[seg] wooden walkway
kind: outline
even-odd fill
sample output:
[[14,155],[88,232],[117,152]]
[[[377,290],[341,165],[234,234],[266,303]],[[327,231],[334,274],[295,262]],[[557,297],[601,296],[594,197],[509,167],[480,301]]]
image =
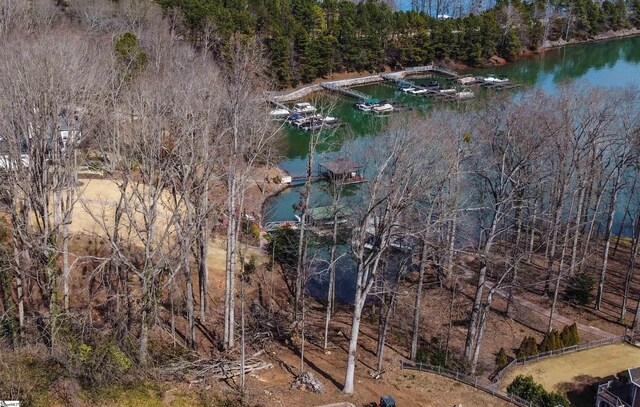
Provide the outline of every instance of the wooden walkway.
[[516,88],[520,86],[520,84],[512,83],[513,82],[493,83],[489,83],[485,82],[480,85],[482,87],[487,89],[498,90],[506,90]]
[[371,96],[359,91],[346,87],[344,87],[332,82],[325,82],[320,85],[325,89],[338,93],[358,99],[366,100],[372,98]]
[[269,98],[268,97],[267,102],[272,104],[278,108],[281,109],[285,110],[289,110],[289,107],[285,105],[277,100],[273,98]]

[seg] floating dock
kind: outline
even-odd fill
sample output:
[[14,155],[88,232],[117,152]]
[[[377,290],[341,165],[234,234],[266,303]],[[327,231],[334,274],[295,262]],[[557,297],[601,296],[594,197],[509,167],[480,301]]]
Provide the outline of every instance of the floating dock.
[[504,90],[513,89],[518,87],[522,85],[514,83],[513,82],[493,83],[489,83],[485,82],[480,85],[482,87],[487,89],[498,90]]

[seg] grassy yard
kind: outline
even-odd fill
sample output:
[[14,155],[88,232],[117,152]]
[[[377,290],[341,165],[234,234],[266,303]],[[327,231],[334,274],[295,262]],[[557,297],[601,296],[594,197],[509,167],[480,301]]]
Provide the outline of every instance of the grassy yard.
[[640,366],[640,348],[625,344],[615,344],[551,358],[512,369],[502,380],[501,387],[506,388],[517,375],[530,375],[548,391],[563,391],[567,393],[573,405],[579,405],[580,401],[587,402],[590,398],[595,397],[595,385],[603,381],[607,377],[632,367]]

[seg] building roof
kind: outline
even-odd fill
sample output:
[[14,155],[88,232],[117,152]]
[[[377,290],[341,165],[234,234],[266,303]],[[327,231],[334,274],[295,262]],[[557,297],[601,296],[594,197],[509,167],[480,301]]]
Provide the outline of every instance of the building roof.
[[362,166],[345,157],[340,157],[334,161],[326,162],[320,165],[330,172],[334,174],[340,175],[358,171]]
[[628,372],[630,380],[633,384],[639,387],[640,387],[640,365],[639,367],[631,368],[628,369]]

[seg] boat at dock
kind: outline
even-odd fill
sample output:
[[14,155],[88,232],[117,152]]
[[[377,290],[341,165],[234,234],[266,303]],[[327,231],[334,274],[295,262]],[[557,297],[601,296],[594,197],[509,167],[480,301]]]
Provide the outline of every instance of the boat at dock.
[[389,103],[382,103],[372,108],[372,113],[380,114],[389,113],[393,111],[394,109],[393,105]]
[[441,94],[454,94],[458,91],[454,88],[450,88],[446,89],[441,89],[437,91]]
[[455,95],[454,95],[457,99],[462,100],[470,99],[474,97],[474,93],[471,90],[467,89],[463,89],[462,91],[455,93]]
[[393,105],[387,101],[376,99],[367,99],[355,104],[355,107],[364,112],[378,114],[391,113],[394,109]]
[[269,112],[269,116],[274,119],[281,119],[279,120],[286,119],[289,115],[290,117],[291,112],[287,109],[276,109]]
[[488,76],[483,78],[483,81],[486,83],[507,83],[509,82],[509,78],[502,76],[499,77],[494,75],[490,75]]
[[292,114],[286,118],[286,122],[291,124],[297,127],[299,127],[307,121],[309,120],[309,117],[303,114],[299,113],[296,113]]
[[294,106],[293,113],[304,114],[311,114],[316,112],[316,108],[314,106],[307,102],[303,102],[299,103],[296,103]]
[[362,100],[354,105],[357,108],[361,111],[366,112],[371,112],[375,106],[379,105],[382,102],[378,99],[364,99],[366,100]]
[[326,130],[342,126],[343,124],[338,118],[330,116],[314,115],[309,116],[298,113],[294,113],[287,118],[286,122],[305,131],[311,131]]
[[479,77],[467,76],[466,77],[462,77],[457,79],[456,80],[457,83],[463,85],[471,85],[483,82],[483,80],[479,80]]

